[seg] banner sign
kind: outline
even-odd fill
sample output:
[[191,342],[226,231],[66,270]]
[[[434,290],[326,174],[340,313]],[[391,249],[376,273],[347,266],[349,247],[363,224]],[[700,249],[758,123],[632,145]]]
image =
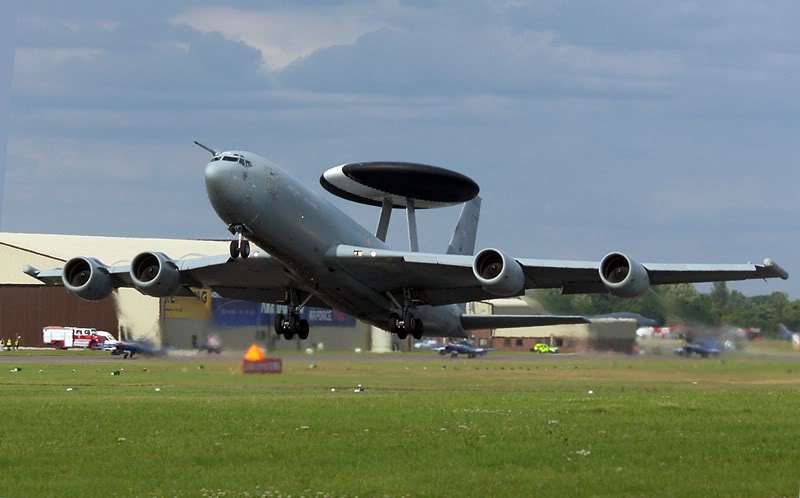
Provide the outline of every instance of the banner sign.
[[211,315],[211,291],[208,289],[199,289],[194,291],[198,297],[170,297],[164,298],[164,317],[170,319],[179,319],[208,320]]
[[[245,327],[249,326],[264,327],[272,327],[274,317],[278,314],[288,315],[288,309],[287,305],[280,305],[264,303],[260,303],[222,298],[215,295],[211,301],[211,318],[215,325],[226,327]],[[338,327],[349,327],[354,326],[356,322],[355,318],[335,310],[320,308],[304,307],[300,314],[301,318],[308,320],[310,326],[315,327],[323,326]]]

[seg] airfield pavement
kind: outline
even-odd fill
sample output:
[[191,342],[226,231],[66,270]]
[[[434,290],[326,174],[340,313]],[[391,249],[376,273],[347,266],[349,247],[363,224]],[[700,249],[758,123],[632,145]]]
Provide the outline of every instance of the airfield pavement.
[[101,353],[73,354],[0,352],[0,497],[166,496],[195,497],[450,496],[794,496],[800,483],[796,462],[800,461],[800,356],[789,353],[726,356],[705,360],[662,356],[491,354],[487,359],[452,359],[429,353],[379,355],[342,353],[284,355],[284,373],[277,375],[242,375],[234,354],[183,356],[178,359],[120,359]]
[[[331,352],[308,354],[302,351],[279,351],[274,354],[287,362],[307,362],[311,361],[332,362],[356,362],[407,361],[454,360],[447,355],[440,355],[433,351],[416,351],[409,353],[397,352],[377,354],[369,353]],[[598,352],[559,354],[537,354],[526,352],[491,352],[487,355],[475,358],[471,361],[528,362],[546,361],[603,360],[623,359],[627,361],[652,361],[675,360],[671,354],[647,355],[631,355],[618,353]],[[4,351],[0,353],[0,363],[31,362],[67,362],[80,361],[90,363],[113,361],[126,361],[120,356],[111,356],[109,352],[93,352],[81,351],[78,356],[71,352],[55,351],[49,347],[14,351],[10,354]],[[147,358],[152,360],[173,361],[196,361],[200,360],[209,362],[241,360],[242,351],[227,351],[220,354],[209,354],[192,350],[180,350],[163,357]],[[730,355],[725,357],[769,360],[800,361],[800,354],[795,352],[771,351],[751,351],[747,353]],[[467,360],[463,355],[454,359]],[[142,360],[145,356],[139,355],[136,360]]]

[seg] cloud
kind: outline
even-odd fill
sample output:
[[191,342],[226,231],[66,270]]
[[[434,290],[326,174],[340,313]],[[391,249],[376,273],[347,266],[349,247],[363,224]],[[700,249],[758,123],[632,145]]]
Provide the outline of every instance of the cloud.
[[492,26],[479,30],[443,32],[434,30],[410,32],[386,29],[363,35],[353,44],[322,49],[289,65],[278,77],[284,86],[336,92],[368,93],[383,93],[397,95],[454,95],[473,94],[619,96],[625,95],[662,97],[670,93],[671,80],[681,69],[681,58],[667,53],[620,53],[602,52],[589,48],[557,44],[547,33],[517,33],[503,27]]
[[259,52],[238,42],[227,40],[217,33],[204,34],[192,33],[179,40],[148,45],[136,50],[112,50],[105,48],[24,48],[17,48],[17,60],[14,77],[15,94],[24,100],[31,99],[64,105],[74,101],[78,103],[92,101],[111,103],[117,99],[123,107],[126,100],[150,96],[154,107],[166,100],[194,95],[198,101],[210,99],[205,95],[213,92],[228,93],[260,90],[269,87],[269,80],[258,70],[260,58]]
[[[627,250],[640,260],[744,261],[770,255],[791,269],[799,265],[800,205],[793,203],[798,175],[795,131],[800,105],[794,95],[800,81],[796,3],[780,0],[764,5],[743,0],[574,2],[556,0],[480,2],[237,0],[233,2],[166,0],[148,5],[97,0],[30,0],[21,5],[11,133],[11,160],[5,229],[198,237],[225,236],[224,228],[208,206],[202,183],[202,166],[208,156],[190,143],[194,138],[221,148],[244,148],[268,156],[303,183],[314,185],[325,168],[348,161],[396,159],[437,164],[464,172],[479,181],[484,197],[479,246],[497,245],[518,256],[598,258],[610,250]],[[419,215],[423,250],[444,249],[459,210],[449,209]],[[377,212],[333,200],[367,228],[374,226]],[[395,220],[389,241],[405,248],[404,222]],[[763,288],[800,289],[793,282]],[[36,191],[36,205],[24,197]]]
[[261,11],[250,11],[226,7],[202,7],[190,9],[174,17],[173,22],[179,25],[185,25],[203,33],[220,33],[228,39],[246,44],[259,50],[262,55],[264,66],[273,71],[282,69],[298,58],[309,55],[320,49],[336,45],[352,43],[361,35],[380,27],[376,23],[368,19],[357,10],[343,8],[339,5],[302,9],[279,8]]
[[14,63],[14,21],[16,14],[14,5],[6,4],[0,7],[0,208],[1,210],[4,190],[4,185],[7,142],[10,124],[11,124],[10,107],[12,74]]
[[103,139],[83,139],[16,138],[10,141],[7,168],[7,182],[14,187],[7,190],[3,208],[3,230],[63,233],[123,235],[161,235],[192,238],[202,233],[224,236],[223,226],[216,231],[210,230],[206,220],[213,219],[213,212],[207,202],[202,173],[207,154],[195,147],[166,144],[134,144]]

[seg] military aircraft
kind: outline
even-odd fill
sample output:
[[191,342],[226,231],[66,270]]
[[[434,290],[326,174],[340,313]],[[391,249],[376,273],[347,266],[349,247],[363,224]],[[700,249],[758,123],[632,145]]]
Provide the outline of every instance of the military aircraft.
[[441,347],[435,349],[441,355],[450,354],[451,358],[455,358],[460,354],[467,355],[468,358],[475,358],[479,356],[485,356],[488,352],[494,349],[477,347],[473,341],[466,339],[456,342],[451,342]]
[[791,341],[795,332],[789,329],[781,322],[778,326],[778,331],[777,336],[779,339]]
[[[647,292],[651,285],[774,278],[788,279],[788,273],[769,259],[760,264],[709,265],[705,264],[640,264],[624,253],[612,252],[596,262],[516,258],[501,249],[486,248],[474,254],[481,199],[478,185],[468,177],[444,168],[419,164],[390,162],[350,163],[327,170],[319,180],[325,189],[341,197],[381,207],[377,231],[370,232],[330,203],[321,192],[304,185],[278,166],[254,153],[238,150],[221,152],[197,143],[213,155],[205,167],[205,186],[210,203],[233,236],[228,254],[175,260],[156,250],[135,255],[129,264],[107,265],[95,257],[77,256],[67,261],[63,267],[43,271],[28,265],[22,271],[48,285],[63,285],[69,293],[89,301],[108,298],[117,287],[134,287],[143,294],[156,297],[194,295],[192,289],[211,288],[223,297],[288,305],[288,315],[275,317],[275,331],[287,339],[309,337],[309,324],[298,314],[304,306],[332,307],[392,333],[400,338],[429,336],[466,337],[469,330],[588,322],[581,316],[465,315],[462,303],[491,298],[521,295],[530,288],[558,288],[564,293],[608,293],[624,297],[637,297]],[[419,253],[416,225],[416,210],[463,203],[461,214],[446,253]],[[406,208],[410,244],[408,252],[389,248],[385,242],[391,213],[396,208]]]

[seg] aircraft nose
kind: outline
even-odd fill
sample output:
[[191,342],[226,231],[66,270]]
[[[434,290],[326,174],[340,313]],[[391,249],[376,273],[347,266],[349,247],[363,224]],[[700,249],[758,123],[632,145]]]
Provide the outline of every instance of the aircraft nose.
[[231,201],[230,196],[231,185],[235,175],[237,163],[228,162],[221,160],[217,160],[208,163],[205,170],[205,183],[209,199],[215,208],[227,208]]

